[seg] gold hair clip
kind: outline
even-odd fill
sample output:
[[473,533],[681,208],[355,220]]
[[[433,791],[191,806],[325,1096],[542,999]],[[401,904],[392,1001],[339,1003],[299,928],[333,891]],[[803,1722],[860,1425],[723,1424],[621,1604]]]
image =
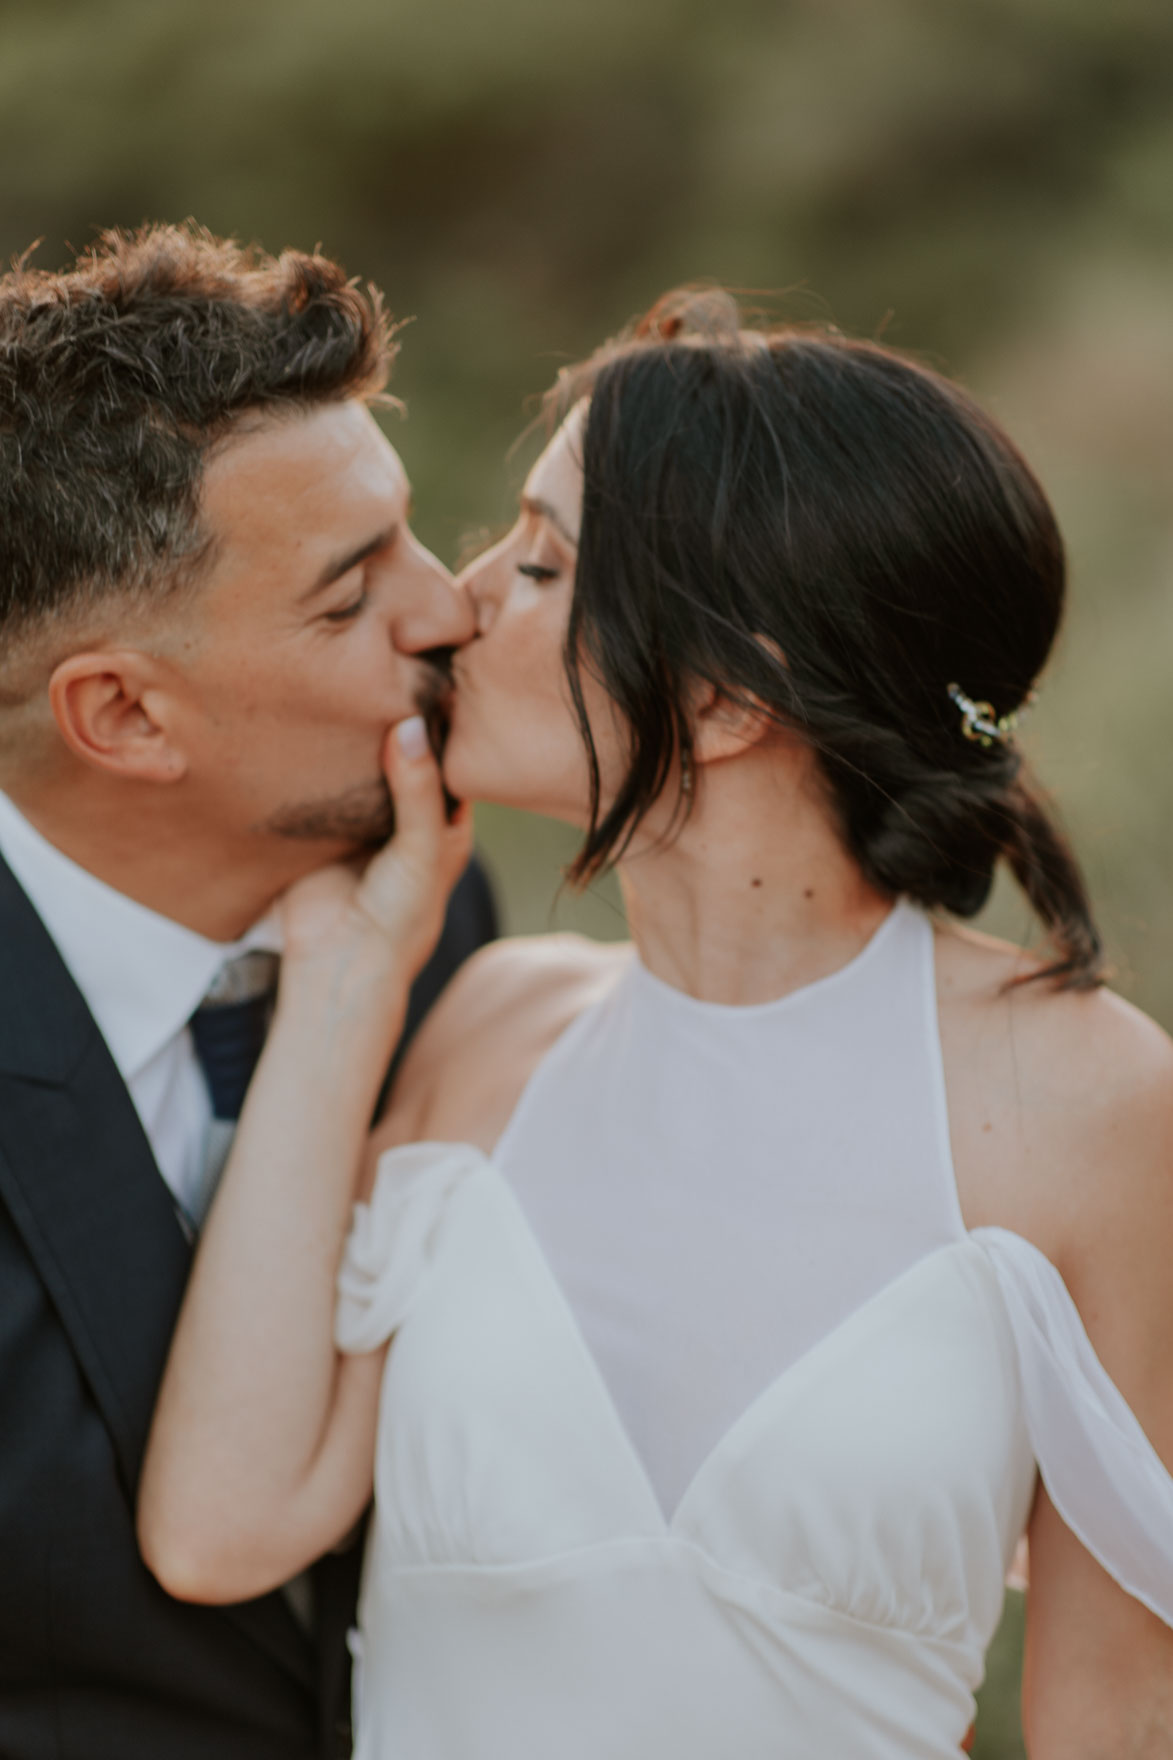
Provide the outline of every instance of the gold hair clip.
[[[954,682],[947,686],[948,695],[962,714],[962,733],[965,738],[988,748],[994,743],[1009,744],[1018,723],[1019,711],[1011,711],[999,718],[989,701],[974,701]],[[1031,692],[1025,700],[1024,707],[1034,699]]]

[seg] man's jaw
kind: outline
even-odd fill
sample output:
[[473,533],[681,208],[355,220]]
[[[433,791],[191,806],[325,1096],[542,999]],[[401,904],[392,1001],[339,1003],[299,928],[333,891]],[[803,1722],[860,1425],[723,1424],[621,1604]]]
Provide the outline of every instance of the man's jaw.
[[393,802],[385,779],[381,777],[332,795],[291,803],[279,809],[258,825],[258,832],[294,841],[323,843],[356,853],[377,847],[386,842],[394,830]]
[[[386,780],[381,776],[333,795],[289,804],[279,809],[257,828],[261,831],[287,839],[341,845],[356,854],[379,847],[393,835],[395,827],[394,805]],[[416,691],[412,713],[423,717],[437,762],[442,760],[449,724],[452,689],[451,650],[436,650],[426,654],[427,669]],[[449,812],[457,805],[456,799],[444,791]]]

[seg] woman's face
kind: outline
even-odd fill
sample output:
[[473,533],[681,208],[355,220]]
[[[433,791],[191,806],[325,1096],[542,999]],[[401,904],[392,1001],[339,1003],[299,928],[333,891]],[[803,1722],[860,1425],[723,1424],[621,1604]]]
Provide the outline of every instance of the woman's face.
[[[552,439],[526,480],[518,521],[505,538],[475,560],[459,578],[476,608],[476,636],[456,654],[454,703],[443,765],[447,786],[459,797],[513,806],[586,825],[589,809],[589,769],[565,677],[562,655],[573,590],[582,499],[581,443],[585,406],[578,405]],[[583,665],[582,683],[599,759],[604,804],[624,768],[624,743],[609,698]]]

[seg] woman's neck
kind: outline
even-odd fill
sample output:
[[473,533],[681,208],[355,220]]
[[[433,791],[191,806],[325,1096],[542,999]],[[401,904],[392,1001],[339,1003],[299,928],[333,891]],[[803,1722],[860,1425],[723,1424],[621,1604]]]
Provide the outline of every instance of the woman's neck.
[[743,1006],[775,999],[842,968],[860,951],[891,909],[891,899],[870,885],[842,843],[808,761],[789,761],[773,752],[749,752],[701,771],[693,812],[676,837],[657,842],[653,824],[620,866],[620,879],[632,937],[646,967],[665,982],[699,999]]

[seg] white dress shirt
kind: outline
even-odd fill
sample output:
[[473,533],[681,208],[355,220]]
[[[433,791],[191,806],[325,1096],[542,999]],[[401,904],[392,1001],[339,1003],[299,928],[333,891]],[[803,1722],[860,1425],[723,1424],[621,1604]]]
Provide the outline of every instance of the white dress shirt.
[[254,947],[280,952],[279,926],[273,915],[263,918],[236,943],[217,943],[137,903],[83,869],[39,834],[4,794],[0,792],[0,851],[40,916],[86,1002],[128,1088],[162,1174],[185,1215],[199,1219],[203,1211],[206,1169],[215,1160],[211,1103],[187,1024],[223,964]]

